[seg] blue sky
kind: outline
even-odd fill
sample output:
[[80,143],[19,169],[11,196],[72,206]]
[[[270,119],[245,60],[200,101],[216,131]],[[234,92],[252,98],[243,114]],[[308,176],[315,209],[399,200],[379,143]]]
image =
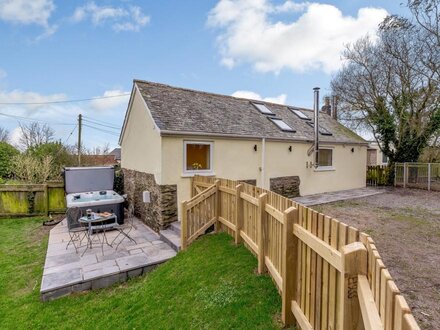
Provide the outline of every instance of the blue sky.
[[[268,98],[273,101],[308,107],[312,106],[312,87],[321,86],[323,93],[328,92],[330,79],[341,65],[340,56],[342,45],[352,41],[366,33],[373,35],[378,23],[386,13],[406,14],[406,9],[397,1],[360,0],[342,1],[310,2],[282,0],[235,0],[91,1],[32,0],[32,7],[27,0],[0,0],[0,103],[17,103],[61,101],[125,94],[131,90],[132,80],[136,78],[229,95]],[[0,113],[31,118],[47,122],[55,129],[57,139],[66,140],[75,127],[76,117],[80,112],[90,119],[121,127],[128,97],[114,97],[94,101],[38,105],[22,105],[0,104]],[[101,130],[84,127],[84,140],[88,148],[109,143],[111,147],[117,146],[117,130],[96,124]],[[19,136],[18,120],[0,115],[0,126],[10,130],[13,143]],[[68,142],[73,144],[76,137],[75,130]]]

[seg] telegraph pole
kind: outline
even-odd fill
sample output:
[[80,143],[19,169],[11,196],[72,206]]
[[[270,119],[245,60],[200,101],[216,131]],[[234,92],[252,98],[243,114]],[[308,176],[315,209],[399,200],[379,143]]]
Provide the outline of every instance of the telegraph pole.
[[81,142],[82,124],[82,116],[80,113],[78,116],[78,166],[81,166]]

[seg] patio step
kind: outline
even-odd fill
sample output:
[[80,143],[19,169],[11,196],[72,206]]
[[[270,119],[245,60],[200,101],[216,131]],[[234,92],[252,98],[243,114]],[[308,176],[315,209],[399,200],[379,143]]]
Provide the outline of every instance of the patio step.
[[170,224],[170,228],[168,228],[174,231],[174,232],[180,236],[181,232],[181,222],[179,221],[175,221]]
[[177,252],[180,250],[181,245],[181,241],[180,234],[176,233],[177,232],[170,228],[168,229],[163,230],[159,231],[160,239],[167,243]]

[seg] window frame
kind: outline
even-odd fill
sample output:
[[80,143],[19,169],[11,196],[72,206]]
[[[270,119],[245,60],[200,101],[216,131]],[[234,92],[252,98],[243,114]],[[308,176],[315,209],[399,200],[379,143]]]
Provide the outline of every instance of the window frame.
[[334,148],[328,147],[320,147],[319,150],[330,150],[331,152],[331,165],[324,165],[326,166],[320,165],[318,163],[318,167],[314,170],[319,171],[330,171],[335,170],[334,163]]
[[[277,117],[268,117],[268,118],[273,124],[277,126],[277,128],[284,132],[287,132],[296,133],[296,130],[288,124],[282,119]],[[277,122],[281,122],[285,124],[288,128],[283,128],[278,125]]]
[[307,116],[302,110],[296,108],[288,107],[289,110],[299,118],[302,120],[307,121],[312,121],[312,119]]
[[[268,116],[275,116],[275,113],[264,103],[257,102],[251,101],[251,104],[262,114]],[[262,110],[257,106],[263,106],[267,111]]]
[[[213,170],[213,154],[214,142],[212,141],[208,141],[188,140],[184,140],[183,143],[183,174],[191,176],[197,174],[207,175],[211,175],[214,173]],[[187,145],[191,145],[193,144],[204,145],[208,145],[210,146],[209,153],[209,169],[201,170],[188,170],[187,167]]]

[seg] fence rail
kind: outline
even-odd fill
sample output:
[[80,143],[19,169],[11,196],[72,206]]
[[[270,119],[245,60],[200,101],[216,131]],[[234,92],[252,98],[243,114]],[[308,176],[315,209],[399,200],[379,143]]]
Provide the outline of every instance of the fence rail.
[[23,216],[46,215],[49,213],[59,213],[65,211],[64,184],[61,182],[50,182],[43,184],[4,184],[0,185],[0,217],[15,216]]
[[268,272],[274,281],[282,297],[282,320],[287,326],[296,322],[301,329],[414,329],[419,328],[405,300],[399,291],[383,263],[371,237],[343,223],[294,202],[275,193],[248,184],[230,180],[207,177],[194,177],[191,189],[194,195],[190,200],[182,203],[182,248],[184,249],[210,226],[215,225],[217,231],[224,231],[232,235],[237,244],[242,242],[258,259],[258,273]]
[[395,166],[395,186],[401,186],[405,188],[415,188],[431,190],[440,191],[440,163],[396,163]]

